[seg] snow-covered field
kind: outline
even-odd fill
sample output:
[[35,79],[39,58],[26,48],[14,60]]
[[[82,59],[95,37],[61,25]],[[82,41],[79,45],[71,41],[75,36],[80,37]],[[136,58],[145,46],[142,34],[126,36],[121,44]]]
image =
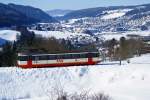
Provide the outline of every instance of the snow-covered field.
[[96,33],[95,35],[98,37],[102,37],[106,40],[110,40],[114,38],[117,40],[120,40],[121,37],[125,37],[128,38],[128,35],[132,35],[145,36],[150,36],[150,31],[149,30],[147,31],[133,31],[119,32],[108,32]]
[[80,33],[73,33],[69,32],[65,31],[67,32],[55,31],[39,31],[35,30],[31,30],[29,31],[33,31],[35,34],[40,35],[44,37],[54,37],[58,39],[64,38],[65,39],[69,38],[73,36],[79,36],[77,37],[82,36],[88,37],[89,35],[88,34]]
[[8,41],[12,41],[16,40],[16,36],[20,34],[20,32],[11,30],[0,30],[0,38],[1,38]]
[[[87,41],[87,42],[91,41],[95,41],[95,38],[87,34],[81,33],[72,33],[67,31],[63,32],[57,31],[43,31],[31,30],[29,31],[33,31],[36,33],[34,34],[40,35],[44,37],[54,37],[58,39],[63,39],[61,38],[68,39],[76,39],[81,42],[83,41]],[[95,33],[95,36],[100,38],[104,38],[106,40],[110,40],[114,38],[117,40],[120,40],[121,37],[127,37],[127,35],[133,35],[146,36],[150,36],[150,31],[129,31],[125,32],[109,32]],[[20,32],[11,30],[0,30],[0,42],[1,44],[6,42],[7,41],[14,41],[18,38],[16,36],[20,34]]]
[[10,100],[14,99],[25,100],[50,100],[49,95],[57,88],[62,88],[67,92],[72,93],[77,91],[78,93],[86,90],[92,92],[90,93],[104,92],[104,93],[109,95],[115,100],[149,100],[150,96],[150,84],[149,86],[150,80],[150,54],[145,54],[147,55],[143,55],[140,57],[135,57],[130,59],[131,63],[129,63],[123,62],[123,65],[119,66],[118,62],[102,62],[101,64],[92,66],[77,66],[66,68],[54,68],[32,69],[24,69],[13,67],[15,68],[0,68],[0,100],[5,100],[9,99]]
[[120,17],[124,16],[127,12],[131,11],[133,9],[120,9],[118,10],[110,10],[102,12],[104,13],[108,13],[106,15],[102,16],[101,20],[102,19],[111,19]]

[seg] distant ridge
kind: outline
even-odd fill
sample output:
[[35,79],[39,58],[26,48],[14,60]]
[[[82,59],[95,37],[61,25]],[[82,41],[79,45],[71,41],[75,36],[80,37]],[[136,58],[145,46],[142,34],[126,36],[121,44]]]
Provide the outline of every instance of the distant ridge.
[[[103,11],[111,10],[124,9],[133,9],[133,10],[128,12],[127,15],[136,14],[142,12],[150,11],[150,4],[143,4],[141,5],[126,6],[114,6],[102,7],[90,8],[78,10],[76,10],[66,14],[65,16],[61,17],[61,19],[72,19],[76,18],[91,17],[95,17],[104,15]],[[143,7],[143,6],[146,8],[141,8],[139,7]],[[140,11],[139,9],[140,8]]]
[[56,22],[56,20],[52,17],[40,9],[39,8],[35,8],[30,6],[19,5],[13,4],[8,4],[9,8],[10,6],[11,8],[16,10],[24,14],[28,17],[36,19],[40,21],[41,22]]
[[47,14],[43,11],[37,8],[32,7],[28,6],[17,5],[13,4],[8,4],[8,5],[0,3],[0,27],[7,27],[17,25],[24,25],[40,22],[57,22],[57,20],[56,20],[52,17]]
[[52,10],[46,11],[50,16],[54,16],[55,17],[59,16],[63,16],[67,14],[68,13],[72,12],[74,10],[65,10],[59,9],[56,9]]

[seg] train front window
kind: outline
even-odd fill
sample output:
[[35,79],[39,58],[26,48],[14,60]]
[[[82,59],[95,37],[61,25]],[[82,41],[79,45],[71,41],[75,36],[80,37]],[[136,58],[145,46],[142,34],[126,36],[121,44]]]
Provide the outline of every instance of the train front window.
[[93,57],[99,57],[99,53],[93,53]]
[[27,56],[18,56],[18,60],[22,61],[26,61],[30,58]]
[[99,57],[99,53],[94,53],[93,56],[95,57]]
[[99,57],[99,53],[88,53],[88,57]]

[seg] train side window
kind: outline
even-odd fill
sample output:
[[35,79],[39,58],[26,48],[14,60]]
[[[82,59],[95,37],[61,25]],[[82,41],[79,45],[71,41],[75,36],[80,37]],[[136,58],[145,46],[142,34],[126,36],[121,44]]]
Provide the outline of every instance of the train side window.
[[86,52],[85,57],[88,58],[88,53],[87,54]]
[[70,59],[73,59],[73,54],[70,54]]
[[82,58],[86,58],[86,54],[80,54],[81,59]]
[[72,59],[72,54],[67,54],[66,57],[66,59]]
[[56,59],[56,55],[49,55],[48,58],[48,60],[55,60]]
[[91,53],[92,58],[93,57],[96,57],[96,53]]
[[77,58],[81,58],[81,54],[77,54],[77,56],[76,54]]
[[74,57],[76,58],[80,58],[80,54],[75,54]]
[[61,59],[60,55],[56,55],[57,60],[58,59]]
[[72,54],[67,54],[63,57],[66,59],[71,59],[72,58]]
[[65,59],[65,55],[62,55],[62,59]]
[[82,58],[82,54],[79,54],[79,58]]
[[76,54],[72,54],[72,58],[76,58]]
[[42,55],[44,56],[39,56],[39,60],[47,60],[48,59],[46,55]]
[[31,56],[31,58],[33,61],[38,60],[39,60],[38,56]]
[[38,61],[36,60],[39,60],[39,56],[36,56],[35,55],[34,60]]
[[68,54],[66,54],[65,56],[64,54],[64,59],[68,59]]
[[75,54],[75,58],[80,58],[80,54]]
[[63,57],[66,59],[70,59],[70,54],[67,54]]
[[92,57],[92,53],[88,53],[88,57],[91,58]]

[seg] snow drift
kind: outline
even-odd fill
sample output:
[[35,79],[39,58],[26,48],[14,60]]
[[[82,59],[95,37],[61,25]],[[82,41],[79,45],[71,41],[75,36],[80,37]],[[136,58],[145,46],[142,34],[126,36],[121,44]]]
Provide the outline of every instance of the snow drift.
[[66,68],[54,68],[32,69],[23,69],[14,67],[10,68],[1,68],[0,71],[0,99],[20,99],[33,100],[36,98],[40,98],[46,100],[46,97],[48,100],[48,95],[52,92],[54,88],[63,88],[66,92],[71,93],[76,92],[89,91],[93,93],[103,92],[109,95],[116,100],[148,100],[150,97],[150,85],[149,87],[150,79],[150,63],[149,58],[150,60],[150,54],[149,54],[138,57],[137,57],[130,59],[132,63],[128,64],[125,62],[121,66],[116,62],[104,62],[98,65],[90,66],[77,66]]

